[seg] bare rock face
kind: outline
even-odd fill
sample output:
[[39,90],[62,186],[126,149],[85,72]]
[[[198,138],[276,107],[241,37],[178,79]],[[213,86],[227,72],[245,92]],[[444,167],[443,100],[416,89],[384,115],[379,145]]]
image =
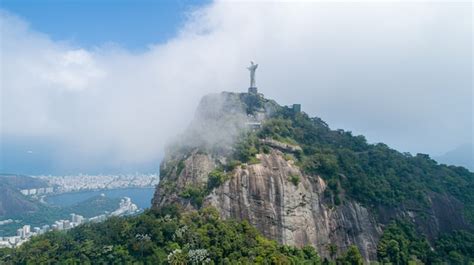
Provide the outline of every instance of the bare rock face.
[[334,209],[324,204],[323,196],[326,185],[320,177],[312,177],[304,175],[292,160],[285,160],[283,154],[274,148],[269,154],[262,154],[258,156],[260,163],[246,166],[240,166],[233,171],[231,179],[213,191],[206,199],[206,204],[216,207],[224,218],[232,218],[240,220],[247,220],[266,236],[285,244],[298,246],[313,245],[322,256],[329,257],[328,246],[332,244],[336,245],[339,251],[343,251],[353,244],[357,245],[366,259],[376,259],[376,246],[381,230],[366,208],[354,202],[349,202]]
[[152,202],[152,207],[159,207],[173,203],[179,203],[190,209],[193,208],[188,201],[180,197],[180,193],[188,187],[202,187],[207,183],[208,175],[212,170],[216,168],[216,163],[214,159],[211,155],[202,153],[196,150],[194,150],[191,154],[186,157],[180,157],[168,158],[161,164],[162,172],[167,177],[160,180],[160,183],[157,187]]
[[[324,193],[326,185],[322,178],[304,175],[293,160],[286,160],[283,152],[273,148],[269,154],[260,154],[256,157],[261,161],[257,164],[237,166],[230,174],[230,179],[214,190],[205,198],[204,205],[217,208],[222,218],[227,219],[247,220],[266,236],[283,244],[298,246],[312,245],[317,248],[321,256],[330,257],[328,246],[332,244],[337,246],[338,252],[343,252],[351,245],[357,245],[364,257],[368,260],[376,259],[376,246],[382,230],[367,209],[355,202],[348,202],[334,208],[324,202]],[[181,197],[180,193],[188,187],[205,187],[209,173],[217,167],[218,160],[224,158],[209,155],[194,150],[189,156],[180,158],[166,159],[162,166],[166,174],[157,188],[153,201],[153,206],[158,207],[172,203],[179,203],[187,209],[195,209],[189,200]]]

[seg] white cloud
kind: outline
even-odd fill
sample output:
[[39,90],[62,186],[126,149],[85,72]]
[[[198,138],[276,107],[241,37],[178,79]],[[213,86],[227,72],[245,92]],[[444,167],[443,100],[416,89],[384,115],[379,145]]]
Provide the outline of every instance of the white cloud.
[[23,20],[5,12],[1,12],[1,53],[2,139],[12,135],[30,138],[47,137],[57,139],[60,157],[84,156],[91,160],[109,155],[116,163],[155,159],[168,139],[180,132],[192,118],[194,109],[202,95],[223,90],[244,91],[248,87],[247,64],[251,58],[260,64],[256,79],[260,91],[284,104],[299,102],[310,115],[323,117],[332,127],[349,129],[368,136],[369,141],[382,141],[403,151],[441,153],[463,143],[472,141],[472,67],[471,16],[469,4],[397,3],[276,3],[216,2],[193,13],[177,37],[162,45],[151,45],[147,51],[137,54],[115,46],[105,46],[89,49],[51,40],[47,35],[31,30]]
[[51,86],[61,89],[76,90],[88,89],[95,80],[105,76],[105,71],[97,67],[91,54],[83,49],[78,50],[68,50],[62,53],[52,54],[48,58],[50,68],[40,69],[38,76]]

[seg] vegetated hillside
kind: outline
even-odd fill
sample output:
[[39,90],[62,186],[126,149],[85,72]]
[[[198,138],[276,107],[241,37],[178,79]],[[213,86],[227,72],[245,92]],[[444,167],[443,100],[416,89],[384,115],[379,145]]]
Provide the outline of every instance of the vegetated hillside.
[[0,220],[7,217],[24,213],[29,212],[33,212],[37,210],[38,206],[36,202],[31,201],[28,199],[18,191],[10,187],[6,186],[0,185]]
[[[167,206],[157,210],[152,210],[135,217],[120,218],[114,217],[102,223],[82,225],[66,233],[54,232],[33,238],[16,251],[8,249],[0,249],[0,261],[6,264],[166,264],[322,264],[316,250],[309,246],[300,248],[278,245],[275,241],[269,240],[261,236],[258,231],[246,222],[226,221],[221,220],[215,209],[209,208],[202,209],[197,212],[184,212],[173,206]],[[356,249],[352,249],[339,259],[342,263],[354,261],[362,265],[362,258]]]
[[28,199],[28,198],[21,194],[19,190],[32,188],[43,187],[47,186],[44,182],[38,179],[32,178],[27,176],[10,174],[0,174],[0,218],[16,215],[29,212],[35,212],[38,208],[38,204],[35,202]]
[[[416,259],[428,263],[441,260],[466,262],[473,259],[472,233],[474,214],[474,174],[463,167],[440,165],[426,154],[413,155],[396,151],[383,144],[368,144],[364,136],[355,136],[343,130],[331,130],[327,124],[318,118],[314,118],[288,107],[283,107],[259,95],[244,93],[223,93],[205,97],[198,109],[196,126],[191,126],[181,141],[171,146],[161,167],[161,179],[152,204],[157,208],[174,203],[179,203],[189,210],[207,206],[216,207],[223,218],[230,219],[247,220],[266,236],[285,244],[300,246],[313,245],[321,255],[329,259],[340,256],[353,245],[357,245],[366,260],[376,260],[403,263]],[[206,137],[217,132],[226,132],[231,128],[242,128],[234,139],[231,150],[214,142],[210,144]],[[455,241],[460,235],[464,238],[463,244]],[[261,126],[251,126],[256,120]],[[243,119],[232,119],[228,117],[246,117]],[[201,128],[207,129],[204,134]]]
[[37,203],[34,205],[38,208],[36,211],[7,216],[16,221],[14,222],[0,226],[0,236],[12,236],[16,234],[16,230],[26,224],[31,225],[31,227],[40,227],[46,224],[51,225],[55,220],[70,219],[70,214],[73,213],[81,215],[88,218],[116,210],[119,206],[120,198],[112,198],[104,196],[95,196],[86,200],[67,207],[62,207]]
[[47,187],[47,183],[39,179],[30,177],[29,176],[13,174],[0,174],[0,185],[3,185],[18,189],[27,189],[36,188]]
[[[294,113],[289,109],[283,109],[264,124],[262,129],[255,134],[260,138],[268,138],[295,143],[302,147],[302,152],[296,154],[296,163],[307,174],[320,176],[329,184],[331,201],[335,205],[341,204],[344,199],[353,199],[374,210],[379,214],[377,219],[384,221],[391,218],[393,214],[386,213],[387,208],[396,209],[395,214],[406,209],[417,212],[435,212],[444,206],[439,217],[441,221],[447,222],[436,230],[424,227],[426,234],[432,237],[438,232],[455,228],[471,228],[474,220],[474,174],[463,167],[440,165],[427,155],[423,154],[412,155],[407,153],[401,153],[381,143],[377,144],[368,144],[363,136],[354,136],[349,132],[338,130],[331,130],[324,122],[317,118],[309,118],[305,113]],[[450,208],[455,211],[456,217],[450,216],[451,212],[445,212]]]
[[107,211],[107,212],[111,212],[115,210],[119,207],[120,198],[110,198],[112,197],[98,195],[90,198],[86,200],[75,204],[69,207],[64,207],[63,212],[71,213],[75,213],[83,216],[88,218],[102,214]]

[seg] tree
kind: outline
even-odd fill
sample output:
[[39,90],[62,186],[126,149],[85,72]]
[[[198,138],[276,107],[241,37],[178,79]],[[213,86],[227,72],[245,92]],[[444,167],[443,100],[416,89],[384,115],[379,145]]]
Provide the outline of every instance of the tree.
[[327,249],[332,260],[334,260],[336,256],[338,248],[337,245],[333,244],[329,244],[327,247]]
[[364,264],[364,260],[358,249],[355,245],[351,245],[345,254],[340,258],[338,263],[345,265],[362,265]]
[[389,260],[390,261],[397,265],[401,263],[401,256],[399,244],[398,242],[394,240],[390,240],[388,243],[385,252],[386,250],[386,255]]

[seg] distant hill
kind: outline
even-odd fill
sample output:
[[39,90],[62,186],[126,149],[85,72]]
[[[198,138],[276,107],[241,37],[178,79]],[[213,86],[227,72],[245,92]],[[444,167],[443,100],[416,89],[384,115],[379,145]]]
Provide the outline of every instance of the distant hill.
[[120,198],[113,198],[105,196],[99,196],[95,196],[84,201],[71,206],[64,209],[63,212],[68,213],[66,214],[75,213],[81,215],[88,218],[102,214],[106,211],[111,212],[118,208],[120,202]]
[[19,221],[9,224],[0,226],[0,236],[7,235],[14,235],[16,230],[26,224],[31,225],[32,227],[36,226],[40,227],[46,224],[50,224],[57,220],[64,219],[69,219],[71,213],[79,214],[87,218],[93,217],[99,215],[116,210],[119,206],[120,198],[113,198],[105,196],[96,196],[68,207],[53,206],[32,202],[35,210],[26,212],[22,212],[16,215],[10,215],[2,219],[13,219]]
[[34,212],[38,210],[39,207],[37,202],[31,200],[22,194],[21,194],[19,190],[24,189],[43,187],[45,187],[48,185],[41,180],[22,175],[8,174],[0,174],[0,218],[14,215],[18,215],[30,212]]
[[453,150],[450,151],[440,156],[433,158],[440,163],[451,165],[462,166],[467,168],[471,171],[474,171],[474,146],[471,142],[470,144],[466,144],[459,146]]
[[0,173],[0,185],[5,185],[19,190],[24,189],[47,187],[47,183],[39,179],[30,177],[25,175],[11,174]]

